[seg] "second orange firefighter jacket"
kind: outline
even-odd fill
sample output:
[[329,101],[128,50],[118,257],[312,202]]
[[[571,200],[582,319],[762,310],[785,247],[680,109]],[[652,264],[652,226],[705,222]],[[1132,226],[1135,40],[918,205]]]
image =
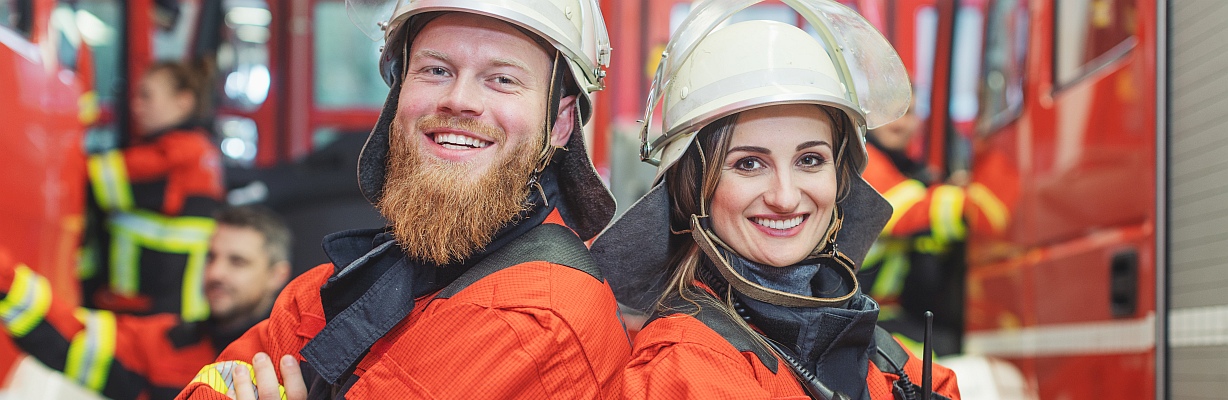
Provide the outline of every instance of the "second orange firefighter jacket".
[[[712,307],[703,307],[697,312],[681,312],[665,315],[650,322],[636,336],[632,358],[624,373],[624,391],[626,399],[785,399],[804,400],[811,399],[785,362],[751,341],[727,320],[733,316]],[[889,345],[878,345],[879,349],[892,356],[871,357],[865,383],[871,400],[903,399],[895,394],[893,386],[905,376],[914,384],[921,385],[922,361],[894,342]],[[950,369],[934,364],[932,392],[953,400],[960,399],[955,375]],[[876,341],[895,340],[879,328],[875,336]]]

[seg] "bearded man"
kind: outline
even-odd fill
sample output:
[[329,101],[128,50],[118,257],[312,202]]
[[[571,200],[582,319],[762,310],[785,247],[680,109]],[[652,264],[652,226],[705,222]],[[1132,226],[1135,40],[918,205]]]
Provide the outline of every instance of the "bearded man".
[[360,188],[391,223],[390,228],[336,233],[325,238],[324,247],[334,263],[319,266],[288,284],[270,316],[225,350],[216,364],[205,367],[180,398],[353,398],[532,398],[615,398],[621,389],[620,373],[631,347],[618,315],[617,303],[581,241],[595,236],[612,218],[614,201],[597,176],[584,150],[581,128],[592,112],[589,92],[599,89],[610,49],[598,7],[594,0],[496,1],[414,0],[396,7],[386,30],[382,69],[393,90],[358,162]]

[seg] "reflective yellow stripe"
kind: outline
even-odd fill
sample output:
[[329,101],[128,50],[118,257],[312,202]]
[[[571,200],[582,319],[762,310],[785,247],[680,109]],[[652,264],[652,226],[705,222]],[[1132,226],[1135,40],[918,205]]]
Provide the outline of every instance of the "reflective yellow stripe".
[[881,259],[884,255],[887,247],[885,241],[890,239],[880,238],[873,243],[862,263],[863,268],[878,264]]
[[208,241],[203,247],[189,253],[187,264],[185,268],[181,294],[181,319],[191,322],[196,321],[203,321],[209,317],[210,310],[204,294],[204,271],[208,249]]
[[6,329],[13,337],[20,338],[25,336],[40,322],[44,319],[51,302],[51,289],[48,281],[23,264],[18,264],[15,270],[14,280],[6,296],[0,302],[0,318],[4,321]]
[[[252,383],[251,387],[256,390],[255,377],[255,373],[252,365],[242,361],[224,361],[211,364],[206,366],[201,369],[191,383],[203,383],[219,393],[225,394],[234,391],[233,373],[233,369],[240,365],[246,368],[248,372]],[[285,388],[279,385],[280,398],[286,400]],[[253,390],[253,397],[259,397],[255,390]]]
[[80,248],[77,255],[78,265],[77,271],[79,279],[84,280],[94,277],[98,271],[97,260],[97,247],[95,243],[90,243]]
[[198,321],[208,317],[209,309],[203,293],[203,275],[210,237],[216,224],[211,218],[189,216],[169,217],[146,211],[138,210],[133,212],[115,214],[110,222],[112,227],[111,274],[111,288],[117,293],[129,296],[137,295],[139,288],[140,249],[144,248],[164,253],[185,254],[188,258],[184,273],[181,303],[181,316],[186,321]]
[[926,186],[919,181],[909,179],[898,184],[883,194],[884,198],[892,205],[893,209],[892,215],[883,230],[884,234],[889,234],[893,230],[895,225],[904,214],[914,205],[923,199],[926,193]]
[[109,311],[101,310],[96,311],[80,308],[75,311],[75,315],[86,327],[75,335],[70,345],[65,368],[65,375],[85,387],[95,391],[101,392],[105,386],[114,356],[116,344],[116,322],[114,314]]
[[1009,210],[1001,201],[1001,200],[982,184],[974,182],[969,185],[967,189],[967,194],[972,203],[985,215],[995,233],[1000,232],[1005,229],[1009,221]]
[[133,209],[133,199],[122,152],[116,150],[101,154],[90,156],[88,162],[88,170],[94,193],[99,206],[105,211],[127,211]]
[[950,185],[941,185],[934,188],[930,210],[931,229],[934,237],[939,240],[946,241],[954,241],[961,240],[965,237],[966,231],[963,220],[962,212],[965,198],[962,188]]
[[907,241],[901,240],[891,240],[884,243],[883,259],[876,277],[869,291],[871,296],[876,300],[881,302],[894,301],[902,291],[905,279],[910,267],[907,252]]

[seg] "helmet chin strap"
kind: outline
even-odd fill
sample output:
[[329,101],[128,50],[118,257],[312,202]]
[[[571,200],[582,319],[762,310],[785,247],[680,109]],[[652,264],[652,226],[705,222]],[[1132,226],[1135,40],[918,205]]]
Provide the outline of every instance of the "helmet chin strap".
[[[766,303],[789,307],[813,308],[818,307],[841,307],[859,291],[859,286],[851,260],[832,248],[830,255],[823,255],[818,258],[830,258],[843,268],[836,269],[852,280],[854,284],[849,292],[837,297],[824,298],[805,296],[768,288],[752,282],[735,271],[727,259],[721,255],[717,249],[719,238],[703,227],[699,216],[691,215],[691,231],[692,237],[700,249],[713,263],[717,271],[733,289],[750,298]],[[721,247],[729,248],[722,243]]]
[[546,116],[543,126],[542,142],[541,151],[538,156],[538,161],[528,184],[538,190],[544,202],[548,206],[548,200],[540,183],[540,176],[550,163],[554,155],[558,149],[567,150],[563,147],[556,147],[551,144],[552,131],[558,122],[558,115],[562,94],[556,95],[556,86],[563,84],[559,82],[560,62],[560,52],[556,50],[552,64],[547,93],[546,104]]

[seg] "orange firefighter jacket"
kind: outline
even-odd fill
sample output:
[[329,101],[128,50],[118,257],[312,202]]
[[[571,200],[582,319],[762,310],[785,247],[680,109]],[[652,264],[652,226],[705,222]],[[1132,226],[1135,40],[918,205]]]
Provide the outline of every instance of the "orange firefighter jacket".
[[[785,363],[779,360],[773,373],[753,351],[742,351],[703,322],[689,314],[680,313],[662,317],[652,321],[636,335],[632,357],[624,373],[624,393],[626,399],[810,399]],[[873,400],[893,400],[892,384],[901,376],[880,369],[891,369],[883,366],[875,366],[871,360],[866,383]],[[954,400],[960,399],[954,373],[939,365],[933,365],[933,391]],[[919,384],[922,370],[922,361],[910,354],[903,369],[913,382]]]
[[[618,315],[618,306],[607,283],[573,267],[542,261],[528,261],[505,267],[442,299],[437,292],[414,299],[412,310],[370,346],[342,382],[322,380],[314,371],[330,369],[325,365],[313,365],[304,355],[312,339],[322,336],[326,326],[325,309],[334,305],[322,304],[321,287],[338,273],[333,264],[320,265],[292,281],[281,293],[268,320],[259,324],[223,351],[216,364],[204,367],[194,381],[180,394],[179,399],[226,399],[225,391],[233,389],[228,373],[234,365],[245,364],[258,352],[266,352],[275,360],[288,353],[301,360],[311,398],[392,399],[544,399],[614,399],[621,393],[621,371],[630,352],[630,342]],[[365,323],[369,321],[344,321],[340,313],[331,323]]]
[[209,335],[201,323],[185,323],[173,313],[140,317],[114,314],[109,311],[75,307],[53,297],[49,282],[26,266],[16,263],[0,253],[0,287],[3,291],[0,301],[0,315],[7,333],[20,348],[49,367],[63,372],[67,378],[86,388],[113,399],[171,399],[194,377],[200,366],[212,361],[225,343]]

